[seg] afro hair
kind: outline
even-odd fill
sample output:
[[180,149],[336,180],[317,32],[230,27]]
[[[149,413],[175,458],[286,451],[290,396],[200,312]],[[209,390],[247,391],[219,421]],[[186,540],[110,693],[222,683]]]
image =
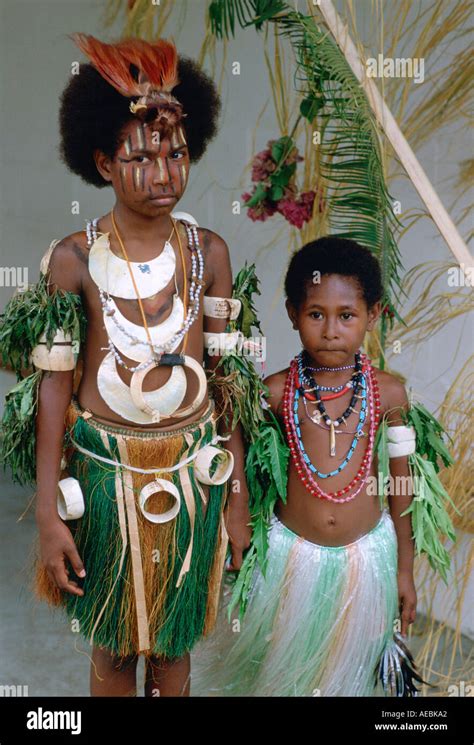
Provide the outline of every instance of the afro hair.
[[372,307],[383,297],[383,289],[380,265],[377,259],[369,250],[350,239],[340,238],[336,236],[329,236],[320,238],[306,244],[292,256],[287,271],[285,279],[285,293],[289,303],[297,310],[305,300],[307,285],[313,282],[314,272],[318,271],[322,275],[336,274],[353,278],[357,281],[368,308]]
[[[110,182],[104,180],[97,169],[93,155],[97,148],[113,160],[121,141],[121,131],[128,122],[136,119],[129,109],[130,99],[122,95],[102,77],[92,64],[86,63],[79,65],[79,73],[72,76],[62,94],[59,114],[60,130],[60,156],[70,171],[80,176],[85,182],[98,187],[110,186]],[[186,136],[191,163],[197,162],[205,152],[209,143],[217,133],[217,122],[221,106],[220,99],[213,81],[193,59],[179,56],[178,71],[179,84],[171,91],[182,105],[186,116],[182,121]]]

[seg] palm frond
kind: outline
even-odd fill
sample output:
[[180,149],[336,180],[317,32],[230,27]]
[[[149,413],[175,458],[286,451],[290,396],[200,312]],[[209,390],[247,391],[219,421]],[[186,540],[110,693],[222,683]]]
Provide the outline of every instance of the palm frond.
[[229,37],[235,35],[236,22],[243,28],[250,25],[255,25],[256,29],[260,30],[264,22],[272,18],[277,14],[285,10],[287,6],[285,0],[213,0],[209,7],[209,16],[211,23],[212,33],[218,38]]
[[329,218],[332,232],[356,240],[373,251],[380,261],[385,291],[384,304],[394,311],[395,299],[403,290],[401,279],[402,262],[394,234],[401,225],[393,211],[391,198],[387,189],[381,153],[380,130],[366,96],[343,54],[333,40],[317,25],[312,17],[291,12],[277,19],[282,33],[289,37],[295,51],[298,65],[296,77],[306,95],[306,100],[316,102],[318,107],[317,120],[325,123],[325,137],[320,146],[321,156],[321,174],[329,189]]
[[[263,19],[276,24],[278,33],[290,40],[298,63],[294,75],[295,88],[301,95],[301,114],[325,134],[320,146],[320,175],[326,188],[331,232],[340,236],[354,239],[371,250],[380,261],[384,288],[383,304],[402,322],[396,310],[396,299],[405,293],[401,282],[402,262],[394,234],[402,227],[393,211],[391,198],[386,185],[380,137],[381,133],[365,93],[342,52],[335,43],[315,22],[314,18],[294,11],[285,3],[271,1],[258,3],[254,0],[215,0],[211,4],[214,32],[221,34],[233,33],[236,20],[244,27]],[[386,317],[382,316],[382,337],[386,336]],[[251,11],[260,12],[259,17],[251,18]]]

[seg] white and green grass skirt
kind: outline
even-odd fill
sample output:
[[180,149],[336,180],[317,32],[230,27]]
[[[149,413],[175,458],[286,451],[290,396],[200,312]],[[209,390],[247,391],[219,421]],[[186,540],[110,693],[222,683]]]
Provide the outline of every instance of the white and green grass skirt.
[[265,578],[259,570],[254,575],[249,603],[242,621],[234,620],[231,624],[221,623],[213,641],[213,649],[207,646],[199,651],[197,684],[193,692],[198,695],[249,696],[332,696],[417,695],[412,679],[421,680],[411,668],[413,660],[400,635],[394,633],[398,611],[397,562],[397,536],[389,511],[384,510],[377,525],[367,533],[348,545],[334,547],[319,545],[299,537],[274,516],[269,536],[268,566]]

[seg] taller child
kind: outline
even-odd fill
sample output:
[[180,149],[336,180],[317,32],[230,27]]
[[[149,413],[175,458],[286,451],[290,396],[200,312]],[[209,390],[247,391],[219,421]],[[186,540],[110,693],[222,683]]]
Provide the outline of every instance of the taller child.
[[[189,653],[196,641],[213,627],[227,543],[230,537],[233,568],[239,568],[250,537],[241,430],[237,426],[224,449],[217,443],[231,433],[217,431],[221,426],[205,373],[215,367],[220,357],[206,355],[206,342],[225,331],[228,320],[240,310],[232,298],[232,278],[228,247],[222,238],[210,230],[197,228],[193,218],[177,219],[172,215],[187,186],[190,164],[200,159],[215,131],[220,102],[213,83],[191,59],[178,57],[175,45],[162,39],[152,44],[135,38],[108,45],[90,36],[75,33],[74,40],[92,64],[82,64],[63,92],[60,117],[62,156],[68,167],[88,184],[114,187],[115,205],[109,214],[87,222],[87,228],[52,243],[42,263],[50,291],[79,295],[87,321],[81,382],[75,392],[76,349],[71,349],[70,337],[58,330],[52,350],[38,344],[33,359],[45,373],[41,380],[36,424],[37,508],[41,557],[36,576],[36,592],[51,603],[63,606],[92,646],[91,695],[136,695],[136,662],[140,653],[146,656],[145,695],[188,695],[190,668]],[[58,481],[65,499],[60,517],[57,504]],[[241,488],[229,495],[230,476]]]

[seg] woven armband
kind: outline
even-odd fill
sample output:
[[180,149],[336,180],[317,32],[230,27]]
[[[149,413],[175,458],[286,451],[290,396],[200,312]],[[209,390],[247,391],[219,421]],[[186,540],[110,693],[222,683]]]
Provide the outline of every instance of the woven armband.
[[387,428],[388,450],[389,458],[393,458],[410,455],[416,451],[416,435],[414,427],[403,425],[397,426],[390,426]]
[[203,311],[204,315],[208,317],[223,319],[234,320],[238,318],[242,305],[240,300],[235,299],[210,296],[204,296]]

